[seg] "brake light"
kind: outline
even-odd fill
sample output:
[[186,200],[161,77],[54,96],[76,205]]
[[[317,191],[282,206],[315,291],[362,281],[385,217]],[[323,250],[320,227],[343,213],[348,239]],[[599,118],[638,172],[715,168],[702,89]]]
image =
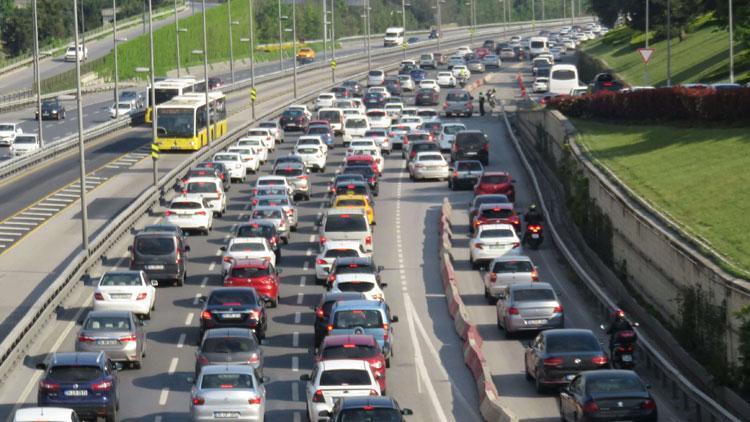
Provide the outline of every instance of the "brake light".
[[356,348],[356,345],[354,344],[345,344],[341,347],[348,349]]
[[595,401],[591,400],[587,402],[582,406],[582,410],[586,413],[594,413],[599,411],[600,409],[598,405]]
[[137,337],[134,335],[129,335],[131,336],[126,336],[119,338],[119,341],[122,343],[133,342],[137,341]]
[[325,236],[320,236],[320,237],[319,241],[320,245],[324,245],[326,243],[327,239]]
[[521,243],[520,245],[520,242],[514,242],[513,247],[514,249],[520,247]]
[[92,390],[97,391],[107,391],[111,389],[113,385],[112,381],[106,380],[99,383],[96,383],[91,386]]
[[603,81],[602,86],[609,87],[613,86],[613,83],[611,82],[604,82]]
[[389,338],[389,333],[388,328],[389,330],[389,324],[385,323],[382,326],[382,327],[384,331],[383,337],[386,342]]
[[225,256],[223,259],[223,262],[230,263],[234,260],[233,258],[229,256]]
[[206,212],[204,211],[198,211],[194,213],[197,215],[205,216],[206,214]]
[[489,151],[489,144],[487,143],[486,142],[483,146],[484,151]]
[[484,245],[481,243],[477,243],[473,246],[477,249],[478,249],[482,250]]
[[42,380],[39,384],[39,389],[45,391],[56,391],[58,390],[60,386],[59,384]]
[[103,301],[104,299],[103,294],[98,292],[94,293],[94,299],[96,300]]
[[532,281],[538,281],[539,279],[538,275],[538,271],[535,269],[534,268],[531,272],[531,275]]
[[316,262],[316,264],[320,265],[324,265],[328,263],[323,259],[317,259]]
[[136,299],[137,300],[143,300],[147,298],[147,294],[146,292],[143,292],[139,293]]
[[563,311],[563,307],[561,306],[556,306],[553,310],[554,313],[562,313]]
[[321,307],[317,307],[315,311],[317,317],[322,319],[325,316],[324,313],[323,309]]
[[381,394],[377,391],[372,389],[371,388],[369,396],[378,396]]
[[78,338],[78,341],[84,343],[89,343],[97,341],[94,338],[82,335],[81,334]]
[[207,365],[209,364],[209,360],[204,356],[201,355],[197,357],[197,362],[202,365]]
[[262,402],[262,398],[261,396],[257,396],[249,399],[248,402],[251,405],[260,405]]
[[258,363],[260,360],[259,355],[256,353],[252,353],[254,354],[251,354],[248,360],[248,363]]
[[529,230],[535,233],[539,232],[541,230],[541,226],[537,225],[532,225],[528,227]]
[[591,359],[592,363],[599,366],[606,365],[608,362],[608,358],[605,356],[597,356]]
[[316,390],[313,396],[312,401],[312,402],[317,403],[323,403],[325,400],[323,394],[321,390]]
[[182,261],[182,259],[181,254],[179,250],[177,250],[176,253],[175,263],[179,265]]
[[656,408],[656,404],[654,400],[649,398],[642,402],[640,408],[646,410],[655,410]]
[[207,310],[203,310],[201,314],[201,319],[205,319],[206,320],[212,319],[212,315],[210,311]]
[[543,364],[546,366],[558,366],[562,365],[564,359],[560,358],[546,358],[548,359],[544,359]]
[[193,405],[199,406],[197,405],[202,405],[205,403],[205,399],[203,397],[197,396],[195,397],[193,397],[192,401]]
[[508,315],[517,315],[519,314],[519,310],[518,309],[514,307],[509,307],[507,311]]
[[372,244],[372,238],[369,234],[365,239],[365,244],[369,246],[373,245]]
[[166,216],[169,216],[173,214],[174,213],[168,210],[164,212],[165,217]]
[[328,325],[327,327],[327,331],[329,331],[329,332],[333,330],[333,325]]

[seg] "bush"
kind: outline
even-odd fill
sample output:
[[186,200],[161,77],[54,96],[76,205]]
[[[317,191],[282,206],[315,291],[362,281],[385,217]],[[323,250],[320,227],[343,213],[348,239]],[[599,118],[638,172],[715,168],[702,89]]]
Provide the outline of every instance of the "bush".
[[750,123],[750,116],[747,112],[750,108],[750,88],[724,90],[704,89],[692,89],[681,87],[673,87],[622,93],[617,93],[606,91],[579,97],[558,97],[550,99],[547,105],[560,111],[567,116],[573,117],[645,121],[644,120],[737,123]]

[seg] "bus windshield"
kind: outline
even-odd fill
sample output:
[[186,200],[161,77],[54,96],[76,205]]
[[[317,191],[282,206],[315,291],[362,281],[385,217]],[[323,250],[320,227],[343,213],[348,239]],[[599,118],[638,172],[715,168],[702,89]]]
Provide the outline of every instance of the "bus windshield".
[[157,115],[157,119],[159,136],[168,137],[193,137],[195,134],[195,127],[194,110],[190,109],[159,109]]

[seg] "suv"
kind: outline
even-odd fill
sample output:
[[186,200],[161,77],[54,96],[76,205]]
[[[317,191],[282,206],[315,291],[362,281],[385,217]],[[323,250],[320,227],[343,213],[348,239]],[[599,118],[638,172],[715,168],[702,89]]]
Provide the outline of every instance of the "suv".
[[435,69],[437,67],[436,64],[435,59],[432,53],[425,53],[420,56],[419,62],[419,66],[422,68],[431,68]]
[[407,408],[401,409],[398,404],[393,398],[384,396],[359,396],[355,397],[345,397],[336,402],[331,412],[325,411],[326,416],[328,416],[330,422],[341,422],[351,420],[384,420],[397,422],[406,420],[401,416],[407,416],[413,414],[412,410]]
[[173,232],[140,232],[135,235],[133,245],[127,247],[131,254],[130,265],[130,270],[143,270],[156,285],[161,281],[169,280],[178,286],[182,286],[187,278],[185,254],[190,251],[190,247],[184,244],[181,236]]
[[320,223],[319,236],[319,240],[321,245],[330,240],[353,240],[358,241],[363,245],[366,252],[373,252],[372,231],[366,215],[363,210],[339,209],[329,209],[324,215]]
[[455,136],[451,152],[451,161],[470,159],[474,159],[479,160],[486,167],[489,163],[489,141],[486,135],[481,130],[467,130],[458,132]]
[[308,177],[308,172],[304,164],[293,163],[289,162],[281,165],[274,169],[274,175],[285,177],[287,182],[293,188],[293,198],[301,197],[306,201],[310,199],[310,185]]
[[[41,105],[41,116],[42,120],[49,119],[54,119],[58,120],[65,119],[65,106],[59,98],[51,98],[43,101]],[[35,118],[38,119],[39,117],[39,113],[38,109],[35,113]]]
[[466,90],[449,90],[446,95],[446,100],[443,107],[443,111],[447,117],[455,115],[464,115],[469,118],[473,113],[473,98]]
[[81,418],[96,418],[103,415],[108,422],[117,421],[117,411],[119,407],[119,399],[117,391],[118,379],[115,366],[107,357],[104,352],[68,352],[64,353],[53,353],[46,361],[35,366],[45,371],[39,383],[37,401],[39,406],[67,408],[74,410]]
[[370,335],[374,337],[381,349],[385,358],[386,367],[390,367],[390,361],[392,354],[393,328],[392,324],[398,322],[398,317],[390,314],[390,309],[385,301],[361,300],[348,300],[335,303],[329,315],[327,335],[356,334]]
[[337,302],[351,300],[364,300],[364,296],[362,293],[354,292],[326,292],[321,295],[321,299],[316,307],[313,307],[316,317],[314,324],[314,348],[317,349],[321,343],[327,332],[328,317],[332,308]]

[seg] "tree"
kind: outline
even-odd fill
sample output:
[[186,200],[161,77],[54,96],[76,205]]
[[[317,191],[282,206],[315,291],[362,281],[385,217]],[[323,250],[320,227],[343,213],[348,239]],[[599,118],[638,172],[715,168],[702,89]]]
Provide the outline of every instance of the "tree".
[[[733,0],[733,11],[734,35],[735,41],[746,47],[750,47],[750,0]],[[727,29],[729,24],[728,9],[728,1],[724,0],[715,0],[715,18]]]

